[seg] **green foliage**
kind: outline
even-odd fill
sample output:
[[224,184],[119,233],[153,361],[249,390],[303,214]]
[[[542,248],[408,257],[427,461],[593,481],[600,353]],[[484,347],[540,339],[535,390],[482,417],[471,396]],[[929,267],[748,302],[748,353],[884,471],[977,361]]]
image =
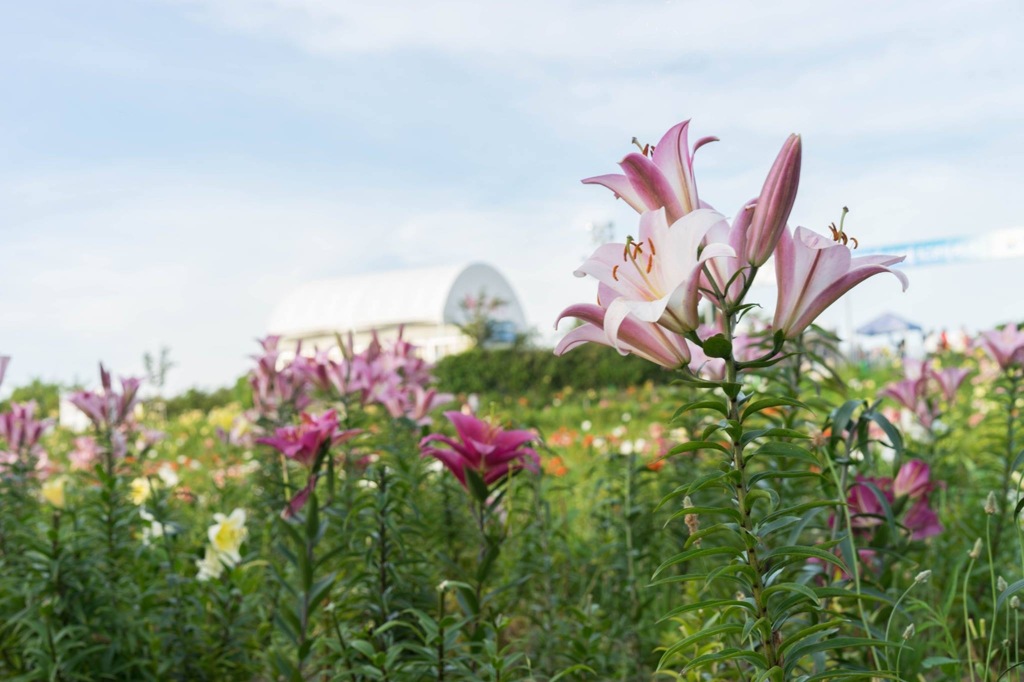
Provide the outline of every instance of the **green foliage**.
[[197,388],[191,388],[180,394],[162,401],[168,418],[173,419],[178,417],[187,412],[198,410],[203,413],[207,413],[217,408],[223,408],[233,403],[237,403],[247,408],[252,406],[251,394],[245,377],[240,377],[232,387],[223,387],[209,391]]
[[59,407],[61,387],[58,383],[46,382],[39,378],[35,378],[29,384],[17,387],[13,389],[8,400],[0,403],[0,412],[9,409],[10,403],[22,403],[33,402],[37,404],[40,416],[50,418],[56,418],[59,413]]
[[436,366],[435,373],[443,390],[462,394],[473,393],[494,393],[513,396],[528,394],[549,394],[570,387],[577,390],[582,389],[637,386],[649,381],[668,381],[669,375],[666,370],[633,356],[622,357],[613,349],[588,343],[558,358],[547,349],[474,349],[461,354],[444,358]]

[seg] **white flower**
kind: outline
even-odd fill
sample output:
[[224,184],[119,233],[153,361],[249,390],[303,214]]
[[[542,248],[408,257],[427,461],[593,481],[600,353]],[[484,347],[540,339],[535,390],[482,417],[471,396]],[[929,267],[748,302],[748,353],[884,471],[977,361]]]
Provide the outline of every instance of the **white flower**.
[[592,426],[592,422],[589,420],[584,420],[581,424],[581,429],[583,432],[587,432],[591,430]]
[[177,474],[174,470],[168,463],[163,463],[157,471],[157,473],[164,485],[170,488],[176,486],[180,480]]
[[220,554],[212,546],[207,546],[205,551],[204,558],[195,562],[198,568],[197,580],[202,581],[206,581],[210,579],[217,579],[222,575],[225,565]]
[[215,524],[209,528],[208,533],[210,544],[213,549],[227,565],[233,566],[241,561],[240,546],[247,538],[248,532],[245,526],[246,514],[244,509],[235,509],[230,515],[218,514],[214,515]]
[[144,545],[150,545],[154,539],[162,537],[165,533],[165,526],[156,520],[155,517],[143,508],[140,508],[139,513],[141,518],[150,525],[143,528],[141,538]]

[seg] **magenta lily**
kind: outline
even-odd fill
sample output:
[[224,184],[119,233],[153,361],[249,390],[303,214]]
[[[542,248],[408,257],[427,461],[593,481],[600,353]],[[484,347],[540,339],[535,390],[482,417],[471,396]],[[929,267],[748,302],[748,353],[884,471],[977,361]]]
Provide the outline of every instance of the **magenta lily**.
[[911,540],[922,540],[940,534],[944,529],[935,511],[929,506],[927,498],[921,497],[904,516],[903,524],[911,533]]
[[893,483],[893,493],[897,498],[904,497],[916,499],[925,495],[934,487],[930,480],[930,466],[920,459],[910,459],[901,466]]
[[798,188],[801,162],[801,138],[797,135],[791,134],[782,147],[767,177],[755,206],[746,241],[746,247],[743,253],[745,262],[758,267],[764,264],[772,254],[786,226],[796,198]]
[[1003,370],[1016,366],[1024,365],[1024,331],[1019,330],[1014,324],[1008,324],[1000,330],[995,329],[982,332],[975,343],[984,348]]
[[[479,474],[485,485],[489,486],[515,471],[526,469],[535,473],[539,471],[539,454],[527,444],[538,439],[534,432],[523,430],[505,430],[487,421],[455,411],[443,413],[457,430],[458,440],[436,433],[427,436],[420,441],[421,456],[431,456],[436,458],[455,475],[464,488],[469,490],[466,475],[466,469],[472,469]],[[443,443],[448,448],[438,447],[431,443]]]
[[787,339],[796,337],[826,309],[848,291],[871,276],[881,273],[891,273],[899,279],[905,292],[909,283],[905,274],[889,267],[904,260],[905,256],[878,255],[853,258],[849,247],[802,227],[797,227],[792,236],[787,228],[782,231],[775,253],[778,296],[774,320],[774,330],[783,331]]
[[627,155],[619,164],[625,174],[610,174],[583,179],[583,184],[597,184],[607,187],[639,213],[664,208],[669,222],[674,222],[702,206],[698,198],[693,169],[693,153],[702,146],[719,138],[705,137],[697,141],[691,153],[688,141],[689,120],[671,128],[652,150],[650,157],[636,152]]
[[9,464],[19,463],[29,469],[41,470],[48,466],[49,462],[47,454],[40,444],[40,440],[44,434],[52,425],[52,420],[36,418],[37,405],[33,400],[25,403],[11,403],[7,412],[0,414],[0,439],[4,443],[0,452],[0,472]]
[[851,515],[852,526],[859,529],[866,529],[882,524],[885,518],[884,509],[875,492],[864,483],[872,483],[882,492],[884,497],[891,503],[892,499],[891,485],[892,479],[857,476],[856,482],[849,489],[847,502]]
[[604,329],[611,344],[619,349],[619,328],[630,314],[641,322],[656,322],[667,329],[682,334],[697,328],[700,323],[697,307],[700,296],[700,271],[703,264],[711,258],[735,255],[735,251],[726,244],[714,243],[701,246],[709,230],[725,218],[713,210],[701,209],[689,213],[669,226],[664,208],[644,213],[641,218],[639,239],[625,244],[607,244],[600,247],[574,274],[579,277],[590,275],[599,280],[598,299],[607,302]]
[[324,445],[332,446],[350,440],[362,432],[357,429],[342,431],[338,429],[337,413],[330,409],[319,417],[305,413],[301,415],[302,422],[297,426],[287,426],[276,429],[274,436],[256,439],[257,443],[267,444],[275,448],[287,458],[298,462],[304,466],[312,469]]
[[138,401],[138,392],[142,379],[131,377],[120,379],[121,391],[114,390],[110,372],[100,364],[101,388],[100,392],[82,391],[70,395],[69,401],[81,410],[92,421],[96,428],[110,430],[133,421],[133,413]]

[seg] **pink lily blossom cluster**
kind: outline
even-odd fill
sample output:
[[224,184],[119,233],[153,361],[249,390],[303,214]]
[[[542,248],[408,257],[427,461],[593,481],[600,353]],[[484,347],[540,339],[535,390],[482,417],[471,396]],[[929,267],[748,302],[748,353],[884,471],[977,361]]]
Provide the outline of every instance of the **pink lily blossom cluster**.
[[0,414],[0,437],[2,444],[0,451],[0,474],[8,471],[17,464],[25,471],[32,471],[43,478],[49,473],[50,465],[48,454],[40,443],[41,437],[52,424],[52,420],[36,418],[37,404],[31,401],[26,403],[12,403],[8,411]]
[[914,415],[918,422],[927,429],[931,429],[941,412],[937,397],[941,396],[948,406],[954,404],[959,388],[971,372],[968,368],[950,368],[936,369],[930,359],[920,363],[908,362],[905,368],[906,378],[890,384],[880,391],[879,395],[890,398]]
[[583,183],[604,185],[640,214],[638,238],[601,246],[575,273],[577,277],[591,276],[599,281],[597,303],[570,305],[558,318],[574,317],[583,322],[559,342],[555,354],[562,354],[585,342],[612,346],[624,354],[634,354],[669,368],[690,367],[695,357],[700,302],[705,299],[720,309],[741,305],[758,270],[774,255],[778,292],[773,329],[793,339],[843,294],[872,275],[890,271],[907,288],[906,275],[889,267],[903,260],[901,256],[866,256],[854,258],[848,245],[799,226],[792,232],[787,223],[796,198],[801,162],[800,136],[788,136],[756,199],[746,202],[731,223],[698,196],[693,166],[693,153],[716,138],[704,137],[690,149],[688,120],[671,128],[656,145],[628,155],[619,163],[623,173],[587,178]]
[[110,372],[101,363],[100,367],[101,387],[100,392],[80,391],[73,394],[68,399],[89,418],[97,429],[109,431],[134,421],[134,409],[139,400],[138,391],[142,380],[136,377],[120,378],[121,391],[114,390]]
[[98,431],[109,435],[113,457],[118,460],[127,454],[127,437],[136,428],[134,411],[139,402],[138,392],[141,384],[141,379],[134,377],[120,378],[120,391],[114,388],[110,372],[100,363],[101,388],[98,392],[88,391],[80,391],[72,394],[68,400],[87,416]]
[[279,347],[280,336],[271,335],[259,340],[263,353],[252,357],[256,362],[254,369],[250,372],[249,381],[252,391],[255,410],[261,416],[276,421],[280,418],[283,408],[288,407],[298,412],[310,403],[307,378],[297,369],[294,362],[286,364],[279,368],[282,351]]
[[319,477],[323,461],[331,447],[351,440],[361,433],[360,429],[340,430],[336,411],[330,410],[318,416],[302,412],[300,424],[296,426],[286,426],[275,429],[274,436],[259,438],[255,442],[269,445],[276,449],[286,458],[296,462],[310,471],[306,485],[292,497],[282,514],[286,518],[290,518],[304,506],[314,488]]
[[320,350],[309,356],[301,354],[301,344],[294,359],[280,367],[279,337],[271,336],[260,341],[265,353],[256,357],[257,365],[249,377],[258,413],[276,421],[282,417],[281,408],[286,405],[296,413],[311,404],[315,390],[331,397],[358,396],[362,405],[376,403],[383,406],[393,418],[405,417],[421,425],[430,423],[430,411],[452,399],[452,395],[439,393],[429,385],[434,381],[431,365],[417,355],[415,346],[403,339],[400,332],[397,340],[386,346],[380,342],[375,332],[369,346],[360,353],[354,353],[351,336],[342,350],[343,358],[337,361],[326,351]]
[[[421,456],[435,458],[453,473],[463,487],[470,490],[466,470],[473,470],[488,487],[523,468],[537,474],[540,468],[539,454],[527,444],[538,439],[535,433],[525,430],[504,430],[500,426],[483,419],[456,411],[449,411],[444,413],[457,432],[457,440],[439,433],[430,434],[420,441]],[[434,444],[439,443],[448,447],[440,447]]]
[[[866,484],[871,484],[880,491],[901,525],[909,531],[911,540],[922,540],[942,533],[943,527],[936,513],[929,505],[928,496],[937,485],[930,480],[930,466],[921,460],[913,459],[902,464],[895,478],[858,476],[855,483],[850,488],[847,501],[854,529],[868,534],[885,522],[886,515],[881,501],[873,490]],[[902,512],[902,517],[897,516]]]
[[1015,324],[1007,324],[1001,329],[995,329],[982,332],[976,341],[974,346],[983,348],[999,366],[1003,370],[1024,367],[1024,331],[1018,329]]

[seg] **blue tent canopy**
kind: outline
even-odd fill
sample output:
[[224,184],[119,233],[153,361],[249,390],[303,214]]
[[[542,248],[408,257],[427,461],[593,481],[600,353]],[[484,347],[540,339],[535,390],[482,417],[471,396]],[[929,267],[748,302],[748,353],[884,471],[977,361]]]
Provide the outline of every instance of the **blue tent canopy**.
[[923,332],[922,327],[915,323],[911,322],[891,313],[886,313],[857,328],[857,333],[862,335],[871,336],[884,334],[905,333],[914,331],[919,332]]

